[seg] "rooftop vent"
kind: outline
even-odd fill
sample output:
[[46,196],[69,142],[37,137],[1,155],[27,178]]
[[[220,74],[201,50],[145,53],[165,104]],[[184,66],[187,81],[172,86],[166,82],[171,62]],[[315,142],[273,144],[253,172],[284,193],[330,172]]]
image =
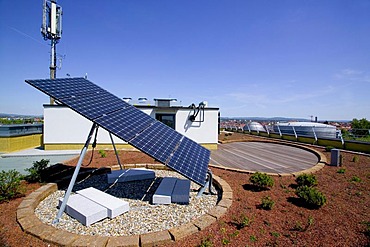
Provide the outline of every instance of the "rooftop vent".
[[132,99],[133,98],[126,97],[122,99],[124,100],[122,101],[125,101],[127,103],[131,101]]
[[155,103],[156,106],[159,107],[171,107],[171,102],[177,102],[177,99],[154,99]]

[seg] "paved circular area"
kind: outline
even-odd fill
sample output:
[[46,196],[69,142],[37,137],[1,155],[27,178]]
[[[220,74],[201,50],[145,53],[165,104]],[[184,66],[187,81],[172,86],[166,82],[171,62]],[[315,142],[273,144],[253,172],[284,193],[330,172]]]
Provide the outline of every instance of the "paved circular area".
[[268,173],[294,173],[311,168],[319,162],[318,156],[314,153],[301,148],[276,143],[258,142],[233,142],[235,143],[220,144],[217,150],[212,151],[211,156],[211,164],[228,168],[250,171],[256,171]]

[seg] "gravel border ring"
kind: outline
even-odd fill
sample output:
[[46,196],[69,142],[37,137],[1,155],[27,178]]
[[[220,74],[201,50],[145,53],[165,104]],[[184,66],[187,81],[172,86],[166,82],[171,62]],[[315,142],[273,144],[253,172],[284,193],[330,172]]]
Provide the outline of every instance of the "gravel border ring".
[[[43,223],[35,214],[35,210],[39,203],[51,194],[58,190],[57,184],[53,183],[49,183],[41,187],[26,197],[17,208],[17,221],[20,225],[23,231],[46,242],[62,246],[78,246],[82,245],[105,246],[149,246],[176,241],[202,230],[210,225],[224,215],[232,204],[233,196],[233,192],[228,183],[219,177],[214,175],[213,178],[213,184],[221,193],[220,201],[207,213],[186,224],[170,229],[157,232],[152,232],[138,235],[122,236],[101,236],[81,235],[65,231]],[[144,166],[152,170],[154,165],[148,165]],[[141,164],[134,167],[144,167]]]

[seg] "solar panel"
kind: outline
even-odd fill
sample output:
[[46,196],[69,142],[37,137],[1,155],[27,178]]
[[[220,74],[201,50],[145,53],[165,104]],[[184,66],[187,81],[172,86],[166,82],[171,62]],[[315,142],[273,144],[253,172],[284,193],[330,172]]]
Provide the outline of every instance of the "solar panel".
[[31,80],[25,80],[30,84],[43,92],[56,99],[61,100],[66,97],[76,96],[88,94],[99,91],[104,91],[108,93],[107,91],[94,84],[87,80],[83,78],[62,78],[58,79],[49,80],[51,79]]
[[179,146],[174,153],[172,157],[166,165],[177,171],[181,174],[199,184],[203,184],[206,179],[206,175],[208,167],[210,156],[210,151],[207,149],[201,146],[187,137],[183,137],[183,138]]
[[157,121],[157,122],[141,133],[129,142],[129,143],[138,148],[149,155],[156,158],[159,162],[165,163],[175,149],[177,145],[182,137],[183,136],[169,127]]
[[79,96],[74,96],[63,98],[61,101],[66,105],[77,111],[77,112],[86,117],[93,120],[104,115],[121,109],[125,107],[129,107],[129,105],[126,105],[127,103],[113,95],[108,94],[103,92],[95,92]]
[[151,124],[157,121],[151,117],[133,106],[128,107],[99,118],[95,120],[96,123],[104,128],[108,131],[120,138],[126,141],[128,141],[134,137],[137,134],[141,132],[145,129]]
[[185,176],[199,185],[205,185],[206,176],[210,155],[210,151],[201,146],[195,142],[183,136],[171,128],[158,121],[112,94],[89,81],[83,78],[65,78],[63,79],[26,80],[26,82],[69,107],[73,110],[125,141],[147,154]]

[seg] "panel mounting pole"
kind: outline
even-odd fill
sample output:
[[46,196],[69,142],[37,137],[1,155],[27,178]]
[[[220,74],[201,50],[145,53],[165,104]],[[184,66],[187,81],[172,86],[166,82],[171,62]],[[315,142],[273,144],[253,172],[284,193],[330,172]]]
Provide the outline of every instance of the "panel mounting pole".
[[[55,79],[56,77],[56,46],[57,40],[53,38],[51,40],[51,46],[50,63],[50,79]],[[55,101],[54,98],[50,97],[50,104],[53,105]]]
[[212,191],[213,176],[212,172],[208,168],[207,175],[208,173],[208,177],[207,177],[205,185],[202,187],[200,189],[197,195],[197,197],[201,197],[205,191],[208,186],[209,193],[212,195],[216,194]]
[[117,160],[121,170],[123,169],[120,161],[118,153],[116,149],[116,148],[111,132],[109,132],[109,134],[114,150]]
[[59,210],[55,220],[54,218],[53,224],[58,224],[59,220],[62,215],[64,211],[70,195],[73,188],[79,172],[81,165],[89,145],[92,137],[97,126],[97,124],[93,123],[92,127],[88,136],[85,144],[81,152],[79,159],[72,177],[66,193],[63,200],[62,204],[59,209]]

